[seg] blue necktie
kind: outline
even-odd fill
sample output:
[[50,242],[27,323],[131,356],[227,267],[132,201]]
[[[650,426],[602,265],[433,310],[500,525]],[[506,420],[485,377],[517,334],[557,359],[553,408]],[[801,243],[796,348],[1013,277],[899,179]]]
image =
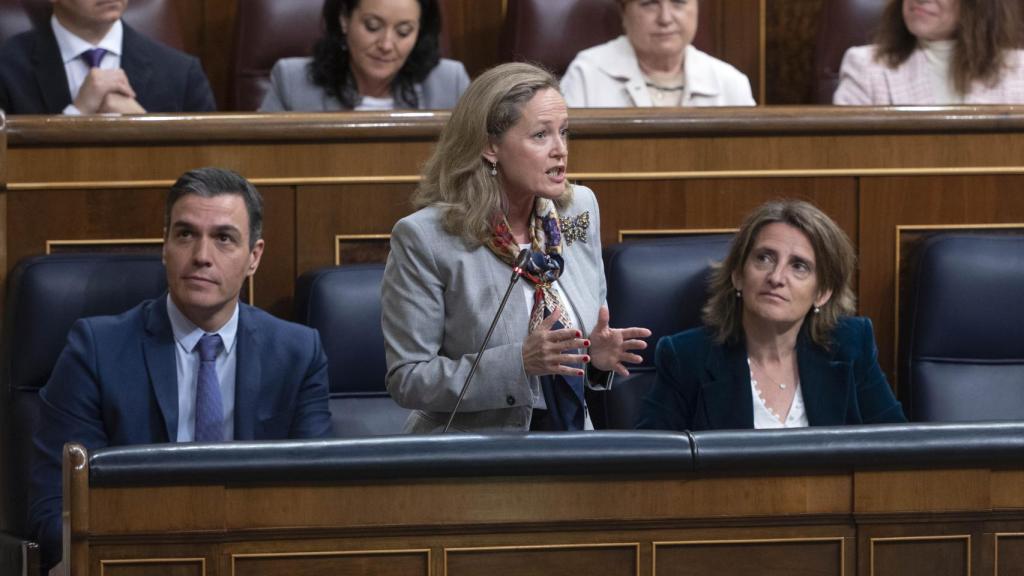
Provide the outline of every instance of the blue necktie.
[[99,68],[101,62],[104,56],[107,52],[107,50],[102,48],[95,48],[83,52],[79,55],[90,68]]
[[194,441],[199,442],[215,442],[224,440],[223,413],[223,403],[216,368],[216,357],[222,342],[220,336],[216,334],[204,334],[195,348],[199,350],[200,362],[197,382]]

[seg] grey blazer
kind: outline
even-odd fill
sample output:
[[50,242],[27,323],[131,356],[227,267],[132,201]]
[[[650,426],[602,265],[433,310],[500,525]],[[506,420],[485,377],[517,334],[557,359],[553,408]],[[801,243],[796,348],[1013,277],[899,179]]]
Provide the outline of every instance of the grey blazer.
[[[295,111],[321,112],[347,110],[338,99],[327,95],[323,88],[313,83],[309,75],[309,64],[312,59],[307,57],[283,58],[275,63],[271,72],[271,85],[259,109],[260,112]],[[469,85],[469,77],[462,63],[454,60],[442,59],[422,83],[415,86],[419,101],[419,109],[449,109],[454,107],[461,95]],[[411,108],[398,102],[400,108]]]
[[[483,245],[469,250],[461,239],[443,231],[440,208],[428,207],[400,220],[392,230],[391,247],[382,284],[382,323],[386,347],[387,387],[392,397],[403,407],[414,410],[406,424],[405,432],[423,433],[441,430],[455,404],[465,378],[511,278],[511,268]],[[458,430],[481,432],[529,429],[533,407],[544,402],[538,377],[527,377],[522,360],[522,344],[527,335],[529,311],[521,286],[515,287],[452,426]],[[585,238],[564,246],[565,271],[558,282],[575,315],[576,325],[585,335],[595,326],[600,306],[606,302],[606,288],[601,253],[599,212],[592,190],[575,185],[573,203],[559,214],[564,218],[589,212],[590,222]]]

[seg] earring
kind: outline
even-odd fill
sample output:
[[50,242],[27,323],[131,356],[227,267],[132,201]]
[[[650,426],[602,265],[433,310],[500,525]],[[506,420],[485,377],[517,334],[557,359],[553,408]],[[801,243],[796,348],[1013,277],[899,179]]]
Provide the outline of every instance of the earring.
[[489,172],[492,177],[496,176],[497,174],[497,163],[498,162],[495,161],[491,162],[491,167]]
[[815,314],[819,314],[821,310],[820,306],[816,305],[813,308],[814,315]]
[[735,291],[735,295],[737,299],[741,299],[742,298],[742,294],[741,290],[736,289],[738,290]]

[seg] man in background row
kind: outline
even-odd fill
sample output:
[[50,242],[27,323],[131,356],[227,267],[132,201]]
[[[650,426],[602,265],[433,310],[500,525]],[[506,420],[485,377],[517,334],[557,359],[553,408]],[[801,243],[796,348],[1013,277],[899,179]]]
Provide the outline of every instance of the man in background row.
[[53,14],[47,24],[13,37],[0,48],[0,107],[8,114],[83,114],[106,113],[137,114],[148,112],[191,112],[214,111],[215,104],[211,89],[198,59],[149,39],[121,21],[128,0],[52,0]]

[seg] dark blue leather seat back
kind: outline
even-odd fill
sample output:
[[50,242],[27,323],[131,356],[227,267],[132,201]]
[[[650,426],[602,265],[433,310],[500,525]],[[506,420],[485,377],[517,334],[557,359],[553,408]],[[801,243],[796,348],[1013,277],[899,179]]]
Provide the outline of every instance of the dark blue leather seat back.
[[921,421],[1024,420],[1024,307],[1020,304],[1024,293],[1024,236],[943,234],[929,238],[921,245],[914,263],[905,308],[901,313],[901,351],[899,387],[911,419]]
[[27,509],[29,478],[29,458],[33,433],[39,414],[38,390],[46,384],[53,366],[65,345],[68,331],[77,319],[88,316],[116,314],[129,309],[145,299],[158,297],[166,291],[166,274],[159,254],[68,254],[31,257],[20,262],[8,277],[4,329],[4,395],[0,413],[4,415],[3,462],[5,487],[4,528],[15,535],[27,537]]
[[595,425],[617,429],[632,428],[641,406],[641,401],[654,379],[653,355],[658,338],[700,325],[701,310],[707,298],[707,282],[711,264],[725,258],[733,235],[729,233],[692,235],[653,240],[630,241],[608,247],[604,254],[611,322],[614,327],[643,326],[653,331],[646,350],[641,354],[645,362],[630,369],[630,378],[617,378],[610,392],[595,396],[591,407]]
[[295,320],[318,330],[328,359],[331,394],[331,408],[335,434],[343,437],[400,433],[409,411],[398,406],[388,395],[385,385],[386,366],[381,319],[380,287],[384,269],[384,264],[359,264],[317,269],[303,274],[297,282],[295,298]]

